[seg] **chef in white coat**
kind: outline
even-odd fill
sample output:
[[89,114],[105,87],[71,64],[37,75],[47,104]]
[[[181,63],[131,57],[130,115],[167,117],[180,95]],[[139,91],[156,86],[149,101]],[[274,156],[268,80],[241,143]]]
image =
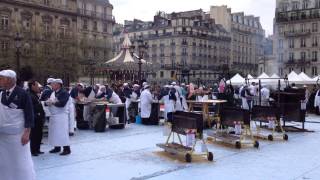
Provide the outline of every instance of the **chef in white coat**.
[[141,112],[142,124],[149,125],[151,123],[150,120],[151,111],[153,100],[152,95],[149,88],[151,87],[148,84],[144,86],[144,90],[142,92],[140,97],[141,103]]
[[264,106],[269,106],[270,90],[266,87],[268,86],[264,84],[262,85],[261,94],[261,105]]
[[169,93],[170,87],[169,85],[165,85],[163,89],[162,89],[158,98],[158,99],[163,101],[164,105],[164,118],[167,122],[168,120],[167,114],[170,112],[170,108]]
[[35,173],[33,163],[31,156],[29,140],[30,131],[34,124],[34,117],[32,103],[30,96],[26,91],[16,85],[16,73],[11,70],[0,71],[0,88],[4,90],[0,94],[0,147],[0,179],[7,180],[35,180]]
[[50,149],[50,153],[59,153],[61,150],[61,146],[63,146],[63,152],[59,154],[62,155],[67,155],[71,153],[69,135],[69,103],[68,105],[70,95],[67,91],[63,89],[62,84],[63,86],[63,81],[60,79],[55,79],[52,84],[52,88],[54,92],[53,92],[48,100],[47,100],[45,104],[49,106],[49,110],[51,114],[49,122],[48,131],[48,140],[50,145],[55,147],[51,151]]
[[176,99],[175,106],[175,110],[178,111],[184,111],[184,109],[182,103],[182,95],[181,97],[182,92],[180,86],[177,85],[176,82],[172,82],[171,84],[176,91],[175,93],[176,97],[177,101]]

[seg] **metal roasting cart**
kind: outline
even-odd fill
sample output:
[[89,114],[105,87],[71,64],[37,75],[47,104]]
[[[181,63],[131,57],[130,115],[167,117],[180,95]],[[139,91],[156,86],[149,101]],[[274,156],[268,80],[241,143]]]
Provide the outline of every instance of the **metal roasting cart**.
[[[166,152],[177,155],[183,155],[186,162],[191,162],[193,156],[205,156],[209,161],[213,161],[213,153],[208,151],[205,140],[203,138],[203,118],[201,114],[197,114],[188,112],[177,112],[173,114],[173,120],[171,126],[171,131],[165,143],[156,145],[161,148]],[[181,139],[181,135],[187,136],[188,131],[194,131],[195,135],[195,139],[192,144],[192,146],[185,146]],[[201,146],[202,152],[197,154],[195,151],[196,146],[199,141],[202,142],[202,148]],[[175,135],[177,135],[179,141],[177,144],[175,141]],[[171,138],[173,141],[169,142]]]
[[[258,148],[259,146],[259,142],[254,138],[250,128],[250,111],[239,108],[229,107],[224,107],[220,112],[220,122],[218,122],[218,124],[217,128],[207,132],[208,137],[208,141],[219,142],[221,142],[227,144],[235,145],[235,147],[239,149],[241,148],[243,144],[249,145],[253,145],[253,147]],[[229,131],[229,128],[237,128],[236,126],[238,126],[238,130],[240,133],[238,133],[234,131]]]

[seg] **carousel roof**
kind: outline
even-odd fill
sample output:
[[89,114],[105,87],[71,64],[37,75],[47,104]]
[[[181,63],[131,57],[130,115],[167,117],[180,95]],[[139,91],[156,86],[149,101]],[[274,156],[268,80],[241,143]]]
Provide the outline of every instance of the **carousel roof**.
[[[138,58],[139,56],[134,53],[133,56],[131,54],[129,49],[132,44],[127,33],[126,35],[125,33],[124,38],[124,42],[123,40],[121,51],[117,56],[112,59],[107,61],[106,64],[116,64],[122,66],[120,65],[134,64],[138,64]],[[148,63],[143,59],[141,59],[141,62],[144,64],[150,64],[152,63]]]

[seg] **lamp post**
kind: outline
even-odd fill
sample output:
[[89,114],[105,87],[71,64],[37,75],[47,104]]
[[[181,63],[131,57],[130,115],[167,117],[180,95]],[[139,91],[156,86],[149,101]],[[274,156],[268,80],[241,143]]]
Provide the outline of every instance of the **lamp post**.
[[139,61],[138,62],[138,78],[140,86],[142,83],[142,60],[145,53],[148,48],[148,46],[147,42],[144,42],[143,40],[141,35],[137,41],[138,54],[139,54],[138,56],[134,55],[135,47],[136,49],[135,45],[131,45],[130,47],[130,51],[131,55],[136,57]]
[[19,33],[17,33],[14,39],[15,43],[16,51],[16,71],[18,79],[20,79],[20,58],[21,52],[20,50],[22,46],[22,39],[23,39]]
[[19,34],[21,33],[16,33],[16,36],[14,38],[16,50],[15,55],[16,53],[16,68],[17,80],[17,84],[20,85],[21,85],[20,82],[21,84],[23,80],[28,80],[26,79],[22,79],[25,78],[27,77],[21,77],[21,65],[20,60],[22,52],[21,53],[21,48],[25,49],[23,50],[28,50],[30,47],[29,43],[23,43],[23,37]]
[[90,84],[93,85],[94,83],[94,67],[92,67],[96,64],[95,63],[93,59],[89,59],[90,71]]

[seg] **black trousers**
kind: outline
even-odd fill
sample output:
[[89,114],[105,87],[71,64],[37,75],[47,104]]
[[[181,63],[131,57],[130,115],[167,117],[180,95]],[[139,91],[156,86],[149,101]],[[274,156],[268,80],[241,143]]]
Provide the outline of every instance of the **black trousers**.
[[39,119],[35,119],[35,124],[34,128],[31,129],[30,138],[30,143],[31,153],[36,153],[40,151],[40,147],[43,136],[43,131],[44,119],[40,118]]

